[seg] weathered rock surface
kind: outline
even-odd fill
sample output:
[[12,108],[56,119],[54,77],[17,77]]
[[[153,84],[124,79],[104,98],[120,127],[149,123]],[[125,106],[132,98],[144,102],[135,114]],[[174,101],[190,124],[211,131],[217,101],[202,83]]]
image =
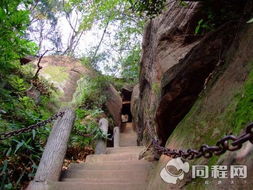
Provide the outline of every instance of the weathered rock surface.
[[[234,1],[231,7],[235,6],[241,19],[222,24],[213,31],[197,38],[193,34],[202,8],[199,2],[190,2],[187,7],[179,7],[175,1],[170,1],[168,10],[158,17],[150,21],[146,27],[143,43],[143,53],[141,62],[140,93],[137,108],[138,112],[132,111],[134,118],[138,118],[137,125],[142,130],[140,136],[145,145],[150,142],[147,127],[151,128],[153,134],[158,136],[164,146],[174,149],[181,149],[193,148],[198,149],[203,144],[215,145],[217,141],[225,135],[230,133],[239,134],[248,122],[252,121],[253,116],[250,108],[252,97],[251,92],[253,91],[252,78],[253,51],[251,47],[253,42],[253,26],[245,23],[252,17],[253,1],[244,1],[240,3]],[[205,179],[193,180],[190,173],[180,182],[175,185],[165,183],[160,177],[160,173],[170,158],[166,156],[161,157],[157,167],[150,178],[148,189],[220,189],[251,189],[249,182],[253,179],[252,166],[252,145],[247,144],[239,151],[235,153],[226,153],[225,155],[208,159],[200,159],[189,164],[199,165],[203,164],[212,165],[223,164],[228,166],[244,164],[248,166],[248,174],[247,183],[239,179],[235,180],[236,185],[231,185],[230,179],[222,180],[223,185],[218,185],[218,179],[208,178],[210,185],[205,185]]]
[[[137,134],[140,130],[140,128],[138,126],[138,108],[139,92],[139,84],[138,84],[136,85],[135,85],[132,92],[131,101],[131,106],[130,110],[131,109],[132,118],[133,128],[136,130]],[[137,139],[137,143],[140,144],[140,136],[139,139]],[[140,134],[138,135],[139,137],[140,135]]]
[[[233,45],[230,49],[226,61],[226,65],[222,67],[217,67],[205,90],[201,94],[197,101],[187,115],[177,126],[169,138],[166,146],[175,149],[184,149],[191,148],[198,149],[203,144],[214,145],[220,139],[227,134],[232,133],[237,136],[243,131],[246,124],[252,121],[253,115],[249,111],[251,106],[250,101],[252,97],[247,90],[253,91],[252,84],[253,48],[253,26],[249,25],[243,28],[238,38],[234,41]],[[211,177],[207,179],[200,179],[197,184],[191,177],[190,171],[183,180],[174,185],[165,183],[160,176],[160,172],[171,158],[163,155],[160,159],[156,170],[150,178],[150,183],[148,189],[158,189],[162,190],[169,189],[218,189],[252,189],[251,183],[253,179],[252,157],[253,147],[251,143],[246,143],[241,150],[234,152],[228,152],[220,156],[215,156],[209,159],[198,159],[194,161],[189,161],[190,165],[209,165],[209,171],[212,165],[226,165],[230,171],[230,165],[246,165],[248,173],[246,179],[235,178],[234,180],[229,177],[226,179],[222,179],[222,185],[218,185],[218,180]],[[209,181],[208,185],[205,184],[205,180]],[[234,184],[230,184],[232,179]]]
[[122,100],[120,95],[118,91],[110,84],[107,88],[106,92],[105,92],[107,97],[106,106],[109,112],[112,116],[117,126],[121,127],[121,116]]
[[[191,50],[195,46],[200,42],[198,40],[192,39],[192,43],[187,42],[188,37],[193,33],[193,28],[188,26],[194,26],[197,21],[199,7],[199,3],[193,2],[189,3],[189,6],[184,8],[179,6],[176,1],[172,1],[169,4],[168,10],[160,16],[150,21],[146,27],[143,39],[143,52],[141,62],[140,80],[139,82],[140,96],[138,110],[139,110],[138,115],[134,117],[138,119],[138,126],[144,133],[144,138],[146,132],[145,128],[148,126],[155,126],[155,114],[161,98],[161,82],[164,74],[169,69],[178,64],[180,60],[186,56]],[[147,139],[143,142],[146,143]]]
[[[152,20],[147,24],[143,40],[143,52],[141,61],[140,91],[140,95],[138,103],[138,117],[135,113],[134,118],[138,118],[138,126],[141,132],[139,136],[145,144],[149,141],[149,135],[147,135],[147,127],[152,128],[151,133],[157,134],[163,145],[166,141],[177,125],[189,111],[192,106],[197,99],[199,94],[205,86],[215,68],[224,64],[224,60],[226,53],[238,31],[239,26],[237,21],[233,21],[223,24],[217,29],[203,36],[194,35],[194,31],[200,18],[202,5],[198,2],[189,2],[187,7],[179,6],[177,1],[169,1],[167,10],[161,15]],[[237,11],[242,12],[243,6],[239,6]]]

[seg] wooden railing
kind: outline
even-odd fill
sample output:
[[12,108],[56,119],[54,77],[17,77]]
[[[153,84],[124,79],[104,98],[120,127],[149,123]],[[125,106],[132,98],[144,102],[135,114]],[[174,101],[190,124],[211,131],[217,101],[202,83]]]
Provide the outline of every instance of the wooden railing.
[[49,136],[39,165],[34,179],[28,186],[27,190],[47,190],[47,183],[50,181],[58,181],[60,177],[61,172],[63,163],[67,149],[67,145],[72,128],[74,123],[75,117],[75,113],[71,108],[67,108],[60,110],[65,112],[62,118],[59,118],[54,124],[51,132]]

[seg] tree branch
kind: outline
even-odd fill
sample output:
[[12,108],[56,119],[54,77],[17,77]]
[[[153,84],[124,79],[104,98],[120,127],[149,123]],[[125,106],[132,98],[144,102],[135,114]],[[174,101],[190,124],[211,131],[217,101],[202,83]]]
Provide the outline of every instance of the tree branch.
[[46,53],[53,50],[53,49],[50,50],[46,50],[39,58],[37,64],[37,70],[33,78],[34,79],[38,78],[39,71],[44,67],[40,66],[40,63],[42,59]]
[[104,29],[102,36],[98,45],[95,51],[91,60],[91,65],[93,63],[96,57],[98,51],[101,45],[107,30],[109,23],[109,21],[108,21]]

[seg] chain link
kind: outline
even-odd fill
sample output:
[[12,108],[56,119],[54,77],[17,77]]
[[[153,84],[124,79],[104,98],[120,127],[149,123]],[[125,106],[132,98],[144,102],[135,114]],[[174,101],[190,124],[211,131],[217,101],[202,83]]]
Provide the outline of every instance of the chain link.
[[45,126],[60,117],[64,117],[63,116],[65,112],[59,112],[48,119],[37,123],[24,128],[23,128],[13,131],[2,133],[0,133],[0,141],[15,136],[20,135],[20,134],[29,132],[35,129],[37,129],[41,127]]
[[248,141],[250,141],[253,145],[253,123],[250,123],[246,128],[244,132],[244,133],[237,137],[233,135],[228,135],[224,137],[217,142],[215,146],[211,146],[204,144],[200,146],[199,150],[191,149],[184,150],[178,149],[178,150],[166,148],[162,146],[160,146],[159,140],[155,139],[151,133],[150,135],[151,129],[150,131],[148,126],[148,129],[149,135],[151,136],[152,140],[152,144],[155,150],[156,151],[161,154],[169,156],[173,158],[182,157],[182,158],[190,160],[202,157],[206,158],[210,158],[214,155],[220,155],[226,152],[227,151],[235,151],[241,149],[244,143]]

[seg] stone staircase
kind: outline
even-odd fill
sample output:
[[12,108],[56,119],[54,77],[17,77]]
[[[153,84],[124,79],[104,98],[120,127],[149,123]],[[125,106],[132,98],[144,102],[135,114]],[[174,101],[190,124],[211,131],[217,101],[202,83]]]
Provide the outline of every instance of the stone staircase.
[[146,189],[149,172],[153,167],[153,163],[145,160],[138,160],[139,154],[144,148],[140,146],[136,146],[136,135],[132,128],[132,124],[128,123],[124,131],[120,136],[120,147],[114,148],[107,148],[106,154],[91,155],[87,156],[85,163],[79,164],[71,164],[69,168],[62,176],[61,181],[57,182],[53,182],[49,184],[49,189],[52,190],[120,190],[144,190]]

